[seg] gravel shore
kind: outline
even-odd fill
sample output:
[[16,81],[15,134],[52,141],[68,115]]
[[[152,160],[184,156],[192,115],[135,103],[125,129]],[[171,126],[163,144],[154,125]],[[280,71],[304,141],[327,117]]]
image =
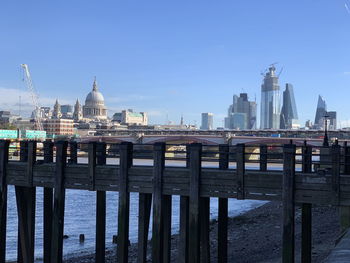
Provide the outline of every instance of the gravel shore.
[[[228,235],[229,243],[228,257],[230,262],[281,262],[281,234],[282,230],[281,226],[282,210],[281,202],[270,202],[266,204],[237,217],[229,219]],[[313,262],[322,262],[327,256],[332,248],[334,247],[335,241],[339,236],[340,232],[338,209],[334,207],[316,206],[312,210],[313,216],[313,249],[312,256]],[[301,215],[301,208],[296,208],[296,262],[300,262]],[[210,228],[211,262],[217,262],[216,254],[217,248],[216,236],[217,238],[217,223],[213,221]],[[94,262],[94,254],[89,255],[76,255],[65,260],[66,263],[87,263]],[[172,261],[176,263],[177,253],[178,235],[172,236]],[[131,244],[129,251],[129,262],[137,262],[137,244]],[[107,250],[106,257],[106,262],[116,262],[116,256],[115,249]],[[151,263],[150,248],[150,243],[148,259]]]

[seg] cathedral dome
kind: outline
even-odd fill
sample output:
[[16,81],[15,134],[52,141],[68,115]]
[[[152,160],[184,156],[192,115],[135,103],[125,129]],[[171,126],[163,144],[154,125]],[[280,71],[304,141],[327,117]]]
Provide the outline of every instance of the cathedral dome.
[[104,99],[103,95],[99,92],[97,87],[96,78],[95,78],[92,91],[88,94],[85,101],[85,105],[83,107],[83,117],[89,119],[102,120],[106,120],[107,118],[107,110],[104,103]]
[[95,80],[93,84],[93,89],[87,96],[85,101],[85,105],[88,106],[100,105],[104,105],[104,98],[102,94],[98,90],[96,80]]

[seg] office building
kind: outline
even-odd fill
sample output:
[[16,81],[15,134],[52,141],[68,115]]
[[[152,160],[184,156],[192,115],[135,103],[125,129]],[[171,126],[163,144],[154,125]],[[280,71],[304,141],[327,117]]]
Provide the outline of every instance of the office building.
[[201,118],[202,116],[201,123],[201,130],[213,130],[214,126],[213,128],[213,113],[202,113]]
[[135,112],[131,109],[127,109],[129,110],[122,110],[122,112],[118,112],[113,115],[113,117],[112,121],[124,125],[148,125],[148,120],[147,113],[145,112]]
[[287,83],[286,86],[285,90],[283,93],[283,105],[281,110],[280,123],[280,128],[283,129],[296,129],[300,128],[300,126],[298,120],[298,115],[295,100],[293,88],[292,84]]
[[43,122],[43,127],[46,132],[48,136],[52,136],[63,135],[70,136],[74,135],[73,122],[73,120],[69,119],[48,119]]
[[314,124],[314,128],[319,129],[323,129],[324,127],[324,116],[325,116],[327,112],[327,108],[326,103],[324,99],[324,98],[319,95],[318,100],[317,107],[316,111]]
[[68,104],[64,105],[61,105],[61,108],[62,118],[69,119],[73,118],[73,106]]
[[0,125],[3,124],[9,124],[10,122],[11,115],[10,111],[0,111]]
[[225,128],[230,129],[238,129],[242,130],[247,129],[256,129],[256,102],[252,101],[248,101],[248,97],[247,93],[241,93],[239,97],[236,95],[233,96],[233,104],[229,106],[228,115],[225,119]]
[[39,112],[37,109],[33,110],[32,115],[31,113],[31,118],[34,119],[36,117],[43,119],[51,118],[52,116],[52,112],[50,107],[40,107],[40,108]]
[[328,123],[328,129],[331,130],[336,130],[337,128],[337,115],[336,111],[329,111],[328,113],[327,111],[328,120],[327,125]]
[[260,125],[261,129],[280,129],[280,88],[278,82],[278,77],[275,72],[276,68],[272,64],[270,68],[269,66],[269,71],[265,74],[262,86],[261,87],[261,114]]

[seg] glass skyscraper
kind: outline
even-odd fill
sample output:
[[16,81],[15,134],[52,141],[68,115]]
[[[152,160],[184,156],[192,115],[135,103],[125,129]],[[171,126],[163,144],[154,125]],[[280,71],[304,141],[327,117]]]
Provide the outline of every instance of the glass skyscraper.
[[233,104],[229,107],[228,111],[228,115],[225,119],[225,128],[230,129],[237,129],[241,130],[248,129],[256,129],[256,101],[249,101],[247,93],[240,93],[240,96],[234,95],[233,98]]
[[280,88],[278,82],[278,77],[275,73],[276,68],[272,65],[268,70],[270,71],[265,74],[262,86],[261,99],[261,121],[260,125],[261,129],[280,129]]
[[292,84],[287,83],[286,86],[285,90],[283,93],[283,104],[281,112],[280,123],[280,128],[283,129],[294,129],[299,128],[298,117],[298,115],[295,101],[293,88]]
[[201,130],[212,130],[214,128],[213,125],[213,113],[202,113],[201,126]]
[[316,129],[320,129],[324,127],[324,116],[326,115],[327,111],[327,107],[326,103],[324,99],[321,95],[319,95],[318,100],[316,112],[315,116],[315,120],[314,124]]

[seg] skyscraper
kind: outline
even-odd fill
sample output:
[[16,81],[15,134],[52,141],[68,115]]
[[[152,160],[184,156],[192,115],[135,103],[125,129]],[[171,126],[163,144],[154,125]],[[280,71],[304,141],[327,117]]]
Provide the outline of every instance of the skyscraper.
[[328,119],[328,129],[331,130],[336,130],[337,128],[337,115],[336,111],[329,111],[328,113],[327,111]]
[[314,126],[315,124],[315,128],[320,129],[324,127],[324,116],[325,116],[327,112],[327,108],[325,100],[319,94],[318,100],[316,112]]
[[280,124],[280,128],[283,129],[295,129],[301,127],[298,123],[298,117],[296,105],[295,101],[293,88],[292,84],[287,83],[285,91],[283,93],[283,105],[281,111]]
[[213,128],[213,113],[202,113],[201,125],[201,129],[204,130],[212,130]]
[[62,118],[69,119],[71,119],[73,116],[73,106],[68,104],[64,105],[61,105],[61,108]]
[[261,129],[280,129],[280,88],[278,84],[278,77],[275,73],[276,68],[272,65],[269,69],[269,71],[265,74],[262,86],[261,85],[262,90],[261,95],[261,121],[260,125]]
[[225,119],[225,128],[232,129],[238,129],[242,130],[247,129],[256,129],[256,102],[252,101],[248,101],[248,97],[247,93],[241,93],[239,97],[236,95],[233,96],[233,104],[229,106],[228,115]]

